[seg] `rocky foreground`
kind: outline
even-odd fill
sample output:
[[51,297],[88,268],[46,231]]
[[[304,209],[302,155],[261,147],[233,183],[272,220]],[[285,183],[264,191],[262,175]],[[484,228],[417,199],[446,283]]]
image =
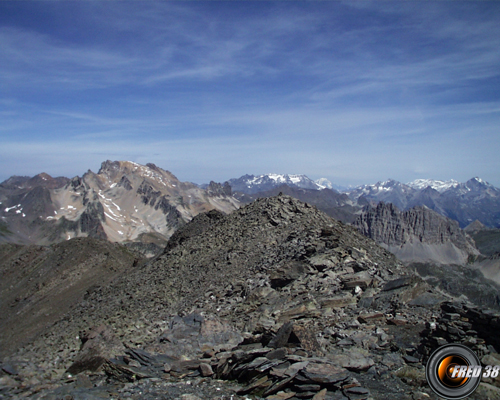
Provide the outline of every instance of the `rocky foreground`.
[[[0,395],[6,398],[62,399],[287,399],[437,399],[426,383],[424,365],[431,352],[441,344],[459,342],[470,346],[486,364],[500,364],[499,314],[475,307],[464,297],[456,298],[432,286],[398,261],[393,255],[350,227],[328,217],[312,207],[285,195],[259,200],[228,215],[213,211],[199,215],[173,235],[163,253],[148,263],[131,268],[108,284],[93,288],[80,302],[29,345],[11,351],[3,358]],[[499,381],[483,381],[472,399],[500,398]]]

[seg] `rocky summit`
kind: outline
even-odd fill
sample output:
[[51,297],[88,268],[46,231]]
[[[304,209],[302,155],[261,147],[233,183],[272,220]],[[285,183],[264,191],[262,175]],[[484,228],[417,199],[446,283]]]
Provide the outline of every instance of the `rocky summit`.
[[169,236],[198,213],[214,209],[229,213],[240,205],[232,196],[230,187],[211,182],[205,190],[192,183],[179,181],[173,174],[150,163],[143,165],[127,161],[107,161],[102,163],[97,174],[90,170],[81,177],[77,176],[70,180],[66,178],[53,178],[46,174],[40,174],[33,178],[13,177],[0,184],[0,243],[13,243],[46,245],[77,237],[93,237],[121,243],[126,243],[150,257],[165,245]]
[[[496,313],[479,310],[472,304],[436,289],[398,261],[393,255],[353,228],[335,220],[313,207],[285,195],[260,199],[227,215],[215,210],[199,214],[172,235],[163,253],[143,264],[139,263],[111,281],[90,291],[60,319],[29,344],[12,350],[2,359],[0,396],[11,398],[58,399],[181,399],[185,400],[228,399],[437,399],[425,382],[424,365],[431,352],[441,344],[455,342],[468,344],[487,362],[497,359],[500,344],[490,328],[499,325],[500,318]],[[498,398],[499,390],[494,380],[481,384],[475,398]]]

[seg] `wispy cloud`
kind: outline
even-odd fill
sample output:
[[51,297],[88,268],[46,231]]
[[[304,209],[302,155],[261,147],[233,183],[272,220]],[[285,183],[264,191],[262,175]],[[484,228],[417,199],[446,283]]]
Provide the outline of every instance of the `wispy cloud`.
[[[0,4],[0,77],[2,84],[0,139],[0,165],[4,175],[41,172],[79,174],[108,158],[157,163],[185,179],[201,182],[211,179],[225,180],[243,173],[292,172],[329,177],[344,185],[391,178],[407,181],[425,174],[437,178],[467,179],[476,174],[500,186],[499,161],[493,150],[499,147],[500,95],[496,89],[500,80],[500,3],[402,2],[123,2],[83,2],[49,3],[42,13],[47,19],[34,18],[42,5]],[[78,13],[78,21],[67,18]]]

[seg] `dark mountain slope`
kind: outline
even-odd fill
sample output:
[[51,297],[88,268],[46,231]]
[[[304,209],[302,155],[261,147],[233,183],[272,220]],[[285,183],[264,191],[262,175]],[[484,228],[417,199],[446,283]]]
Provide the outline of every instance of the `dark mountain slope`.
[[48,247],[5,244],[0,246],[0,291],[1,295],[0,308],[0,353],[5,353],[34,338],[67,313],[73,306],[81,301],[86,293],[108,283],[117,276],[129,270],[141,260],[138,256],[120,245],[90,238],[78,238]]

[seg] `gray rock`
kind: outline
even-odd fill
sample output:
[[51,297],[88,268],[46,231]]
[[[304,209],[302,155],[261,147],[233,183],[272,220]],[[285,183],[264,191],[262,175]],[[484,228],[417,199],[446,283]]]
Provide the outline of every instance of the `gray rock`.
[[351,378],[346,369],[328,363],[310,362],[301,372],[305,377],[313,382],[324,384],[333,384],[345,381]]
[[211,366],[208,364],[204,363],[200,363],[200,366],[199,366],[201,374],[204,377],[212,376],[214,373]]
[[1,365],[1,370],[9,375],[18,375],[18,373],[19,373],[15,367],[11,364],[6,363]]
[[283,324],[282,326],[278,331],[272,340],[270,341],[268,346],[272,348],[277,348],[284,347],[288,341],[289,337],[292,332],[294,324],[293,321]]
[[404,278],[399,278],[386,283],[383,287],[381,291],[388,291],[400,288],[406,286],[410,285],[412,283],[413,279],[412,277],[402,277]]
[[103,325],[91,329],[82,336],[82,340],[83,344],[79,353],[75,360],[67,370],[69,374],[75,375],[81,372],[88,371],[97,371],[113,353],[117,349],[121,348],[119,341],[115,337],[110,327]]

